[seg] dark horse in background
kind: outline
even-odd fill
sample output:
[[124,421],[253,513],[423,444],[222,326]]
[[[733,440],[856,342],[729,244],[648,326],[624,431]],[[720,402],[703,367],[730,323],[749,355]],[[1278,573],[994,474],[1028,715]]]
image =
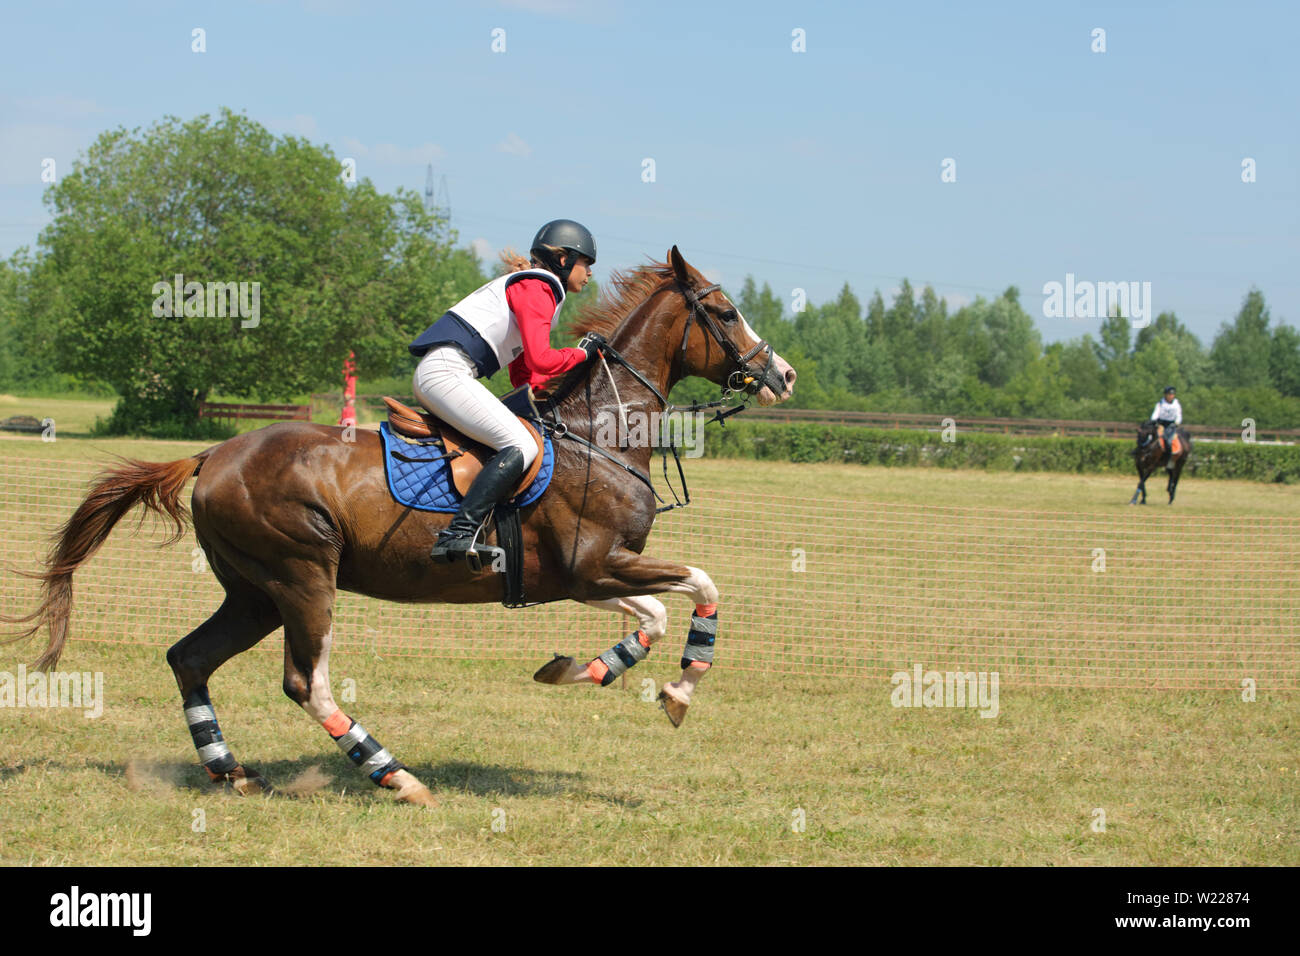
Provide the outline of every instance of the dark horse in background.
[[[189,515],[179,497],[191,476],[198,475],[191,499],[194,533],[226,595],[216,613],[167,651],[200,762],[212,778],[244,794],[269,789],[258,773],[235,760],[219,727],[206,685],[215,670],[280,627],[284,629],[283,689],[289,698],[320,724],[363,773],[407,803],[433,805],[429,790],[333,701],[328,668],[337,589],[391,601],[485,603],[503,599],[499,575],[431,562],[428,548],[451,516],[406,508],[389,495],[379,435],[307,423],[281,423],[243,434],[186,459],[165,463],[128,461],[102,475],[58,534],[42,579],[44,595],[36,612],[7,623],[33,623],[20,638],[47,624],[50,639],[36,666],[55,667],[68,636],[73,574],[100,547],[116,523],[136,504],[171,519],[179,536]],[[641,659],[666,630],[667,612],[653,594],[682,592],[696,603],[680,681],[664,684],[663,704],[675,726],[680,723],[699,677],[709,666],[717,623],[718,588],[703,569],[642,554],[657,511],[648,476],[652,445],[600,448],[596,417],[623,402],[650,413],[663,412],[672,385],[690,375],[754,395],[761,405],[787,400],[792,393],[796,373],[752,329],[716,284],[710,284],[672,247],[667,260],[614,277],[611,292],[575,330],[606,334],[611,362],[582,365],[557,381],[553,405],[568,434],[554,427],[554,474],[547,494],[521,510],[524,589],[531,601],[572,600],[638,617],[639,629],[596,660],[613,662],[602,670],[559,656],[534,676],[549,684],[597,683]]]
[[1169,454],[1162,437],[1163,429],[1157,421],[1147,420],[1140,424],[1137,435],[1137,446],[1134,450],[1135,460],[1140,481],[1129,504],[1134,504],[1146,502],[1145,480],[1163,464],[1168,472],[1168,486],[1169,504],[1173,503],[1179,478],[1191,451],[1191,436],[1180,425],[1173,428],[1180,446],[1175,454]]

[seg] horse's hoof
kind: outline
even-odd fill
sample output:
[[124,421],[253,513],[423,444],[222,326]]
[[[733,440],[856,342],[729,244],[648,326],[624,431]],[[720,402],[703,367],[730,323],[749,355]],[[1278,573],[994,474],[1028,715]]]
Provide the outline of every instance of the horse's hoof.
[[399,770],[393,777],[388,786],[395,791],[396,799],[400,802],[431,808],[436,808],[438,804],[430,790],[416,778],[406,770]]
[[226,787],[241,796],[272,795],[276,792],[267,780],[254,769],[241,766],[223,776],[223,782]]
[[661,690],[658,696],[659,703],[674,728],[680,727],[685,717],[689,705],[668,694],[666,690]]
[[579,675],[586,670],[586,665],[580,665],[573,657],[556,654],[552,660],[545,664],[534,673],[533,678],[538,683],[556,685],[576,683]]

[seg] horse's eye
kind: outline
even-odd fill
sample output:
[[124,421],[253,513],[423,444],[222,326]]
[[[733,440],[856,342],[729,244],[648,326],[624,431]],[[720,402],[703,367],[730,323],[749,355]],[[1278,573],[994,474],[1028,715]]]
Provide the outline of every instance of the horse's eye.
[[728,324],[732,324],[736,322],[738,315],[734,309],[727,309],[721,316],[724,322]]

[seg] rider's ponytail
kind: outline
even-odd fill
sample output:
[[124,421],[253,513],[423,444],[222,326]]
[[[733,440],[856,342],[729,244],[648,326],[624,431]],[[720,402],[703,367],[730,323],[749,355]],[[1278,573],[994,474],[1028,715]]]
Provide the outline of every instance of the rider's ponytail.
[[[532,268],[542,268],[557,274],[559,273],[561,260],[567,254],[566,250],[550,246],[537,246],[531,260],[526,259],[509,246],[498,255],[500,259],[509,274]],[[537,256],[536,250],[541,250],[548,254],[549,262]]]
[[499,255],[500,260],[504,265],[508,273],[512,273],[522,271],[532,267],[529,261],[515,251],[513,248],[508,247],[501,251]]

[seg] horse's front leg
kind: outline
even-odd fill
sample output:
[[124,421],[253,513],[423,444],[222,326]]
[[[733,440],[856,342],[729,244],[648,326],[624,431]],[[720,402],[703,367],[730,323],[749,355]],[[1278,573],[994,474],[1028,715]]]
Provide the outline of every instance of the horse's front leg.
[[1137,468],[1139,478],[1139,482],[1130,501],[1130,505],[1134,505],[1138,503],[1140,494],[1144,505],[1145,503],[1145,483],[1146,475],[1142,463],[1138,461]]
[[696,604],[681,661],[682,673],[680,680],[663,685],[659,698],[670,721],[676,727],[680,725],[691,702],[699,680],[712,665],[717,631],[719,592],[711,578],[701,569],[643,556],[630,551],[621,550],[612,554],[591,586],[605,590],[651,593],[675,592],[689,595]]

